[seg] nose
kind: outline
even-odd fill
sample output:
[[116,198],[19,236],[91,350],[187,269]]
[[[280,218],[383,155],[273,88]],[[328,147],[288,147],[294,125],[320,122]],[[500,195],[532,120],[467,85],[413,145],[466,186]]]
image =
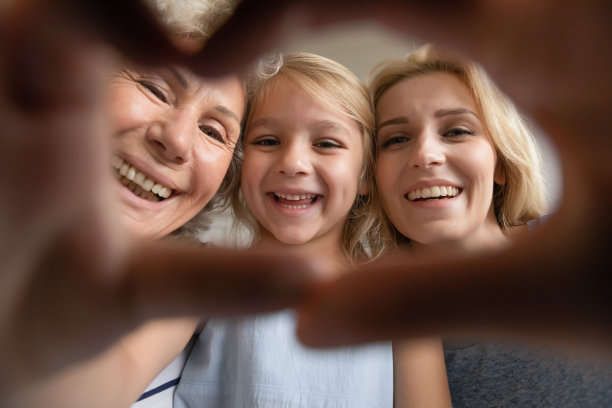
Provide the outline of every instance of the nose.
[[438,135],[430,131],[423,131],[417,137],[409,153],[409,163],[410,167],[423,169],[443,164],[446,158],[445,156],[444,149]]
[[276,170],[281,174],[292,177],[300,175],[306,175],[310,173],[312,168],[309,156],[309,151],[308,147],[298,141],[291,141],[285,145],[283,149],[280,150],[276,166]]
[[182,164],[190,160],[193,143],[197,126],[197,118],[192,118],[189,112],[177,112],[173,115],[170,115],[163,120],[156,122],[149,127],[146,136],[148,142],[157,155],[167,161],[178,164]]

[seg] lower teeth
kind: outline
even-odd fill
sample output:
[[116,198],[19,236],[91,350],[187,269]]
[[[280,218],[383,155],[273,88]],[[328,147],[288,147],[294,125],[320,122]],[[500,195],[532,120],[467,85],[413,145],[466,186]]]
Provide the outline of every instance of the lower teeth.
[[149,191],[146,191],[137,184],[125,177],[124,176],[120,176],[119,180],[121,184],[125,186],[136,195],[147,200],[157,202],[162,201],[165,199]]

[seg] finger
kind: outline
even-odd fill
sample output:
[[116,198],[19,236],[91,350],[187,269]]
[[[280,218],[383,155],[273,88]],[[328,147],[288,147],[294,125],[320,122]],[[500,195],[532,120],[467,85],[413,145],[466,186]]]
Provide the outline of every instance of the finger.
[[204,317],[259,313],[295,306],[309,295],[316,278],[308,264],[297,257],[254,251],[233,251],[216,249],[188,248],[165,244],[147,244],[131,254],[124,278],[119,283],[118,290],[125,308],[139,318],[147,318],[180,314],[197,315]]
[[[152,12],[141,0],[117,0],[84,2],[73,0],[63,0],[51,2],[41,1],[13,2],[6,7],[0,15],[2,41],[6,47],[17,51],[23,39],[28,37],[33,30],[46,29],[50,31],[58,30],[72,33],[73,37],[85,42],[95,43],[102,42],[112,46],[125,56],[144,65],[164,65],[170,63],[182,63],[186,61],[187,55],[180,51],[171,40],[171,36],[162,26]],[[29,51],[44,51],[43,47]]]
[[[576,248],[555,236],[568,237],[555,227],[535,237],[533,241],[524,243],[503,253],[475,259],[456,259],[445,262],[419,263],[400,258],[391,263],[377,264],[344,276],[319,290],[310,303],[300,310],[299,337],[308,345],[321,347],[418,336],[460,334],[480,334],[511,335],[529,339],[562,339],[572,342],[592,343],[601,346],[609,343],[612,336],[609,313],[610,301],[606,293],[610,284],[606,271],[609,265],[602,265],[588,253],[576,256]],[[589,277],[585,279],[584,272],[589,270]],[[565,258],[564,253],[573,255]]]
[[193,70],[203,75],[221,75],[231,72],[243,71],[255,61],[258,57],[279,47],[288,35],[295,34],[303,27],[308,25],[308,18],[309,7],[303,7],[300,1],[269,0],[255,1],[244,0],[240,3],[232,15],[206,43],[205,47],[198,54],[194,55],[190,65]]

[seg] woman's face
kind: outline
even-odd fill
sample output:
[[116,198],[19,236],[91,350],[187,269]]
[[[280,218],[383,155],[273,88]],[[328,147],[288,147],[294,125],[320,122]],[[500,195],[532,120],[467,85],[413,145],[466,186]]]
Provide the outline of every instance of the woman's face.
[[433,244],[460,243],[461,247],[483,244],[490,235],[490,231],[500,231],[495,218],[492,201],[494,181],[502,183],[504,178],[496,172],[496,155],[487,131],[482,123],[481,114],[470,91],[457,77],[446,73],[430,73],[402,80],[384,93],[377,107],[378,130],[376,176],[384,207],[392,223],[405,236],[413,240],[415,244]]
[[113,166],[117,175],[117,187],[120,192],[120,204],[123,220],[129,231],[138,236],[149,238],[161,238],[181,226],[201,210],[211,199],[219,187],[228,168],[240,131],[240,126],[245,106],[243,85],[237,77],[210,80],[201,78],[181,68],[170,67],[165,69],[149,70],[124,70],[113,77],[110,87],[111,107],[114,130],[114,149]]
[[281,78],[257,109],[246,135],[241,187],[246,204],[260,224],[262,238],[272,238],[286,244],[295,245],[320,243],[326,248],[336,248],[341,239],[346,218],[358,193],[364,153],[361,132],[357,122],[338,110],[333,110],[287,80]]

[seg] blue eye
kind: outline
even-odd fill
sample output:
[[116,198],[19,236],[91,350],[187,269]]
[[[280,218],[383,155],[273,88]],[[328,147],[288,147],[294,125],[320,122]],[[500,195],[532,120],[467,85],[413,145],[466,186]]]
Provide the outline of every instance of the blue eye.
[[167,104],[168,102],[168,98],[164,91],[161,88],[154,84],[146,81],[138,81],[138,83],[146,89],[158,99],[163,102]]

